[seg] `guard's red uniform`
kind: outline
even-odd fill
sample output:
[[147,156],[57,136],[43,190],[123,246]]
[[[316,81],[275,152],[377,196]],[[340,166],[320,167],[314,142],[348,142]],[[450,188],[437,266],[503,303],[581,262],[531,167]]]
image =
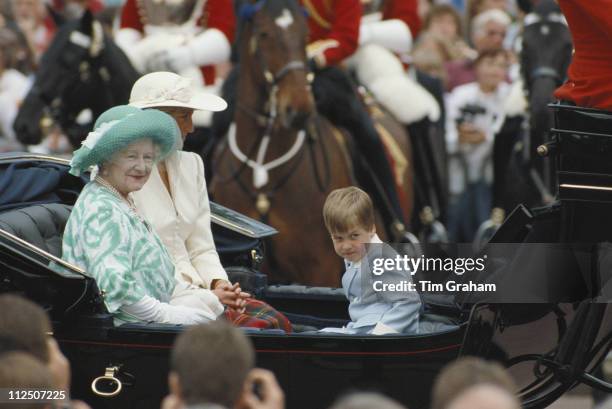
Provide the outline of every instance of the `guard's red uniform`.
[[310,32],[309,43],[321,40],[335,40],[340,44],[336,47],[332,47],[325,50],[323,54],[325,58],[326,65],[335,65],[353,54],[357,48],[359,37],[359,29],[361,18],[361,5],[359,0],[301,0],[301,2],[308,12],[308,23]]
[[612,45],[609,41],[612,37],[612,0],[557,0],[568,22],[572,35],[575,50],[572,62],[568,70],[568,80],[555,93],[555,98],[572,101],[580,106],[598,108],[612,111]]
[[418,0],[390,0],[386,2],[383,12],[382,20],[398,19],[403,21],[409,28],[413,38],[417,38],[421,28],[421,20],[418,14]]
[[[224,33],[230,44],[233,43],[236,23],[231,0],[207,0],[204,6],[204,10],[201,17],[197,22],[198,26],[206,28],[215,28]],[[122,10],[120,28],[132,28],[144,34],[144,20],[138,6],[139,0],[127,0]],[[214,66],[201,67],[204,80],[207,85],[214,84],[215,80],[215,75]]]

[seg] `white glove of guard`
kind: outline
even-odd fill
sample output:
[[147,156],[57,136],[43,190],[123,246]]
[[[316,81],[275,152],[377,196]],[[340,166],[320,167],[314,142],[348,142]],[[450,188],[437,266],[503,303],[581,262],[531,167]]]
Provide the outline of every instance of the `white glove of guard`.
[[176,48],[161,50],[150,56],[146,63],[146,68],[148,72],[163,71],[179,72],[196,65],[194,59],[192,51],[188,46],[182,46]]

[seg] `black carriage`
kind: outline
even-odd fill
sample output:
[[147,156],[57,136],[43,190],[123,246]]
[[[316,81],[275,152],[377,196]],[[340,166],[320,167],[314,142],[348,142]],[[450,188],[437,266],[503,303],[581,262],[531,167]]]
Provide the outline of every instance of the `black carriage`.
[[[277,285],[268,285],[266,277],[255,270],[262,256],[263,240],[273,229],[212,203],[214,237],[223,262],[234,280],[239,280],[243,287],[288,315],[297,330],[289,335],[279,330],[245,330],[257,350],[257,365],[274,371],[287,396],[287,408],[315,408],[328,406],[337,395],[351,389],[374,389],[389,394],[414,409],[428,407],[433,379],[445,364],[463,354],[495,357],[510,365],[527,366],[528,371],[522,371],[524,387],[521,392],[526,407],[542,408],[581,379],[607,387],[602,381],[587,375],[602,358],[612,342],[612,317],[608,304],[581,303],[547,307],[523,320],[516,320],[516,311],[485,304],[459,303],[457,299],[424,299],[430,314],[447,316],[458,324],[456,329],[436,334],[367,336],[320,334],[312,329],[344,325],[347,321],[347,303],[340,289]],[[61,234],[73,203],[86,180],[68,175],[68,162],[57,158],[26,154],[13,154],[0,157],[0,244],[0,292],[19,292],[43,306],[52,318],[55,336],[72,365],[73,375],[72,394],[98,408],[156,408],[167,391],[168,354],[181,326],[154,324],[114,324],[102,301],[103,297],[94,280],[76,267],[66,265],[60,258]],[[526,352],[521,331],[532,333],[543,322],[553,325],[550,337],[541,342],[533,341]],[[525,230],[520,227],[533,221],[529,212],[514,217],[518,227],[502,230],[503,235],[522,236]],[[503,337],[517,327],[520,334],[506,342]],[[60,274],[54,264],[64,264]]]

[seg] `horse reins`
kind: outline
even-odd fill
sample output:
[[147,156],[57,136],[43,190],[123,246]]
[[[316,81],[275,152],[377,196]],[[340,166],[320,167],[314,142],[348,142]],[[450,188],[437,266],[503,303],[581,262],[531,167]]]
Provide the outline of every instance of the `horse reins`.
[[[325,165],[325,177],[323,181],[316,165],[316,156],[312,148],[312,141],[316,136],[302,129],[298,131],[296,141],[286,153],[267,163],[263,163],[271,138],[270,134],[278,117],[277,95],[280,81],[290,73],[297,70],[308,71],[307,64],[302,60],[291,60],[275,73],[270,70],[261,55],[255,35],[251,40],[249,52],[262,64],[263,77],[266,81],[268,98],[265,106],[267,112],[263,114],[253,110],[239,103],[238,108],[255,121],[259,127],[264,129],[253,146],[249,155],[245,155],[238,146],[236,136],[235,124],[231,124],[228,135],[228,146],[231,153],[240,161],[241,165],[229,178],[237,181],[241,189],[256,201],[256,206],[263,218],[269,208],[269,198],[288,181],[301,162],[303,145],[308,137],[310,151],[313,162],[315,177],[318,188],[324,192],[330,180],[329,160],[324,149],[323,153]],[[254,194],[238,177],[247,166],[253,170],[253,185],[257,190],[266,185],[268,181],[268,171],[287,163],[297,156],[299,155],[288,173],[281,178],[267,193]],[[313,73],[308,73],[307,77],[309,82],[313,82]],[[248,157],[257,150],[256,159],[252,160]]]

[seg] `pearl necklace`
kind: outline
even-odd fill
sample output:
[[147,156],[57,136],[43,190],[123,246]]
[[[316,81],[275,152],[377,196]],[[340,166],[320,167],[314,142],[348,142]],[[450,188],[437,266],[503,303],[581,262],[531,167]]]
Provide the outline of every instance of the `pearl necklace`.
[[129,196],[125,196],[120,193],[116,188],[103,178],[97,174],[94,180],[96,182],[108,190],[115,196],[128,205],[128,207],[133,214],[138,220],[142,222],[149,231],[151,231],[151,227],[147,222],[138,212],[134,202]]

